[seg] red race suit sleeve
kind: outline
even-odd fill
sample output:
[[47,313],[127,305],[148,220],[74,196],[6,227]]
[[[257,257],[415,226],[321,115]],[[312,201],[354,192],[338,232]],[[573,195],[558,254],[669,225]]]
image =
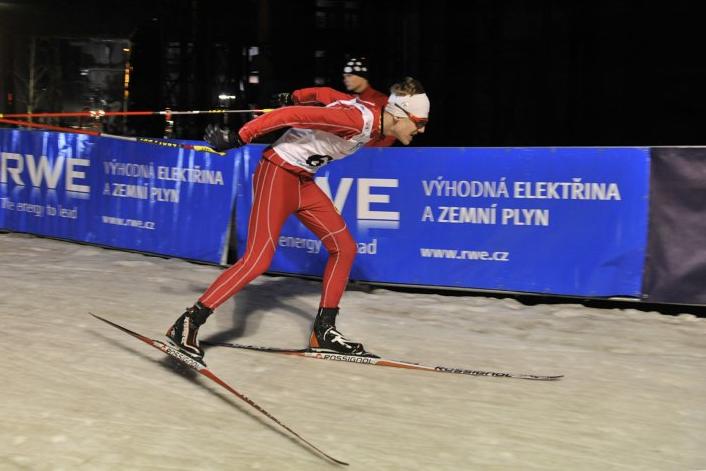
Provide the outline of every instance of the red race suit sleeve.
[[326,105],[339,100],[350,100],[354,98],[354,96],[346,94],[328,87],[313,87],[296,90],[292,94],[293,103],[300,105]]
[[239,131],[239,136],[244,143],[249,143],[258,138],[271,132],[287,127],[319,130],[331,133],[347,139],[361,133],[363,128],[363,118],[360,111],[354,107],[348,106],[339,106],[327,108],[323,107],[301,106],[288,106],[266,113],[247,123]]

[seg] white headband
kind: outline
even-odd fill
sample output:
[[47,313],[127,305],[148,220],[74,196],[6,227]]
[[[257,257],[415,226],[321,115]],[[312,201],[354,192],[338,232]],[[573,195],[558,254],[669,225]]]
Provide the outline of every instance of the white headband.
[[413,115],[420,118],[428,118],[430,106],[430,101],[425,93],[412,95],[397,95],[393,93],[389,96],[388,103],[386,106],[385,111],[397,117],[405,118],[408,117],[404,110]]

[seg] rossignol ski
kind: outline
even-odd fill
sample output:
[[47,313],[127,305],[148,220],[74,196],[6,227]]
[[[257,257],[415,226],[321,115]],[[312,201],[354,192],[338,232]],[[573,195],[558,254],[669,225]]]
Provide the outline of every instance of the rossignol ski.
[[94,317],[118,329],[159,350],[173,358],[182,364],[196,371],[211,380],[251,406],[281,427],[290,433],[302,442],[326,458],[337,464],[344,465],[349,464],[334,458],[315,446],[289,427],[273,416],[267,411],[245,395],[239,392],[223,381],[206,367],[206,365],[187,355],[177,348],[164,342],[147,337],[130,330],[92,313],[89,313]]
[[548,376],[544,375],[524,374],[511,373],[483,370],[424,365],[410,362],[394,360],[372,356],[365,356],[351,355],[312,349],[290,349],[256,346],[223,342],[212,342],[202,341],[202,345],[208,345],[287,355],[335,361],[409,369],[474,376],[481,376],[505,378],[511,378],[531,380],[552,381],[562,379],[563,375]]

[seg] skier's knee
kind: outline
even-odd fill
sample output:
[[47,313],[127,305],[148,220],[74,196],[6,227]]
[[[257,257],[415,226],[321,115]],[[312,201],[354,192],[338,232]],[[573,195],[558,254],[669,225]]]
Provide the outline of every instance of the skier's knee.
[[341,237],[336,240],[338,246],[338,250],[337,250],[339,258],[341,258],[352,261],[355,257],[357,252],[357,246],[355,242],[351,235],[346,231]]
[[273,257],[272,255],[265,254],[262,258],[259,263],[255,264],[253,268],[253,278],[254,278],[263,274],[266,272],[270,265]]

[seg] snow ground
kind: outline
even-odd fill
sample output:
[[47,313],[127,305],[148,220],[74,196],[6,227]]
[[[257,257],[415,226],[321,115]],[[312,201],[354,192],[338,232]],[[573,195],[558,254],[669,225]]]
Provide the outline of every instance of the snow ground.
[[[558,383],[449,375],[296,358],[220,348],[207,350],[206,360],[212,370],[299,433],[335,457],[351,463],[350,470],[706,470],[706,319],[687,314],[672,316],[632,309],[595,309],[576,304],[524,305],[513,299],[405,293],[355,287],[345,294],[338,327],[373,351],[393,358],[451,366],[567,376]],[[0,258],[3,377],[0,388],[0,469],[63,470],[221,470],[326,470],[339,468],[309,451],[251,408],[193,372],[177,370],[166,356],[88,316],[90,310],[155,338],[217,277],[220,268],[16,234],[0,234]],[[282,277],[261,277],[218,311],[202,329],[201,338],[282,347],[304,346],[318,301],[319,282]]]

